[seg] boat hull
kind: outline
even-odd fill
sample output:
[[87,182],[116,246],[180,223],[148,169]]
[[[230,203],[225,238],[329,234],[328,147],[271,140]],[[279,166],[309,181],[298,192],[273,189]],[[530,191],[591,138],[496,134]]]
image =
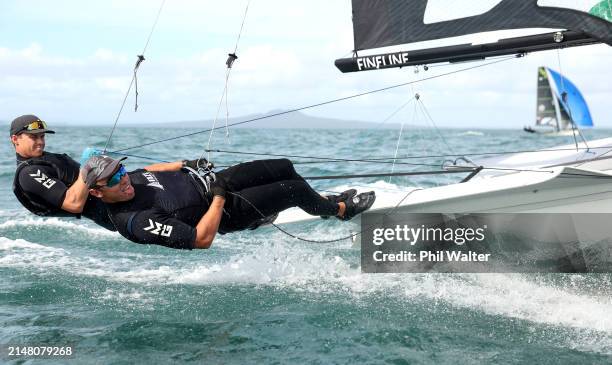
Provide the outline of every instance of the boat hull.
[[[425,189],[410,188],[405,191],[397,192],[379,191],[385,197],[383,201],[377,201],[370,211],[389,214],[412,213],[482,213],[486,212],[507,213],[612,213],[612,174],[597,171],[567,167],[556,167],[537,171],[511,173],[498,176],[485,177],[466,182]],[[281,213],[275,223],[292,223],[319,219],[295,208]]]
[[469,213],[492,212],[515,213],[612,213],[612,175],[589,170],[569,168],[558,168],[551,176],[534,182],[537,172],[525,173],[518,173],[513,176],[498,176],[466,183],[416,191],[397,207],[376,208],[372,211],[406,213]]

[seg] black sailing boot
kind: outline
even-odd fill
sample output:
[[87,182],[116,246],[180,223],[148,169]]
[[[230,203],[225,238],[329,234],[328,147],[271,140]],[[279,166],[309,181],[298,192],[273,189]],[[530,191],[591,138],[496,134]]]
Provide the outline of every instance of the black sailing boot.
[[371,191],[371,192],[362,193],[344,201],[346,207],[343,217],[336,217],[341,220],[346,221],[350,220],[359,214],[369,209],[373,204],[376,198],[375,192]]
[[[337,204],[337,203],[344,202],[345,200],[353,198],[356,194],[358,192],[354,189],[349,189],[339,194],[331,195],[326,195],[325,198],[326,198],[330,201]],[[330,217],[328,216],[321,216],[322,219],[327,219]]]

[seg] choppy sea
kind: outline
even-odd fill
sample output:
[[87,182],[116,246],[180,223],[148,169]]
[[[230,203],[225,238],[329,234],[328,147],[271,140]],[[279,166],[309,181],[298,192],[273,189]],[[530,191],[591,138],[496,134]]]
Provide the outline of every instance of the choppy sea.
[[[293,239],[270,227],[218,237],[210,250],[183,251],[135,244],[86,220],[35,217],[19,206],[11,191],[15,163],[12,147],[8,143],[0,144],[0,343],[4,348],[0,363],[52,363],[147,364],[191,363],[245,364],[249,363],[302,364],[475,364],[479,363],[612,364],[612,274],[361,274],[359,249],[350,240],[329,244],[304,243]],[[228,138],[220,131],[212,143],[215,149],[263,154],[213,153],[212,160],[219,166],[265,157],[267,153],[351,159],[394,156],[398,130],[284,130],[232,129]],[[398,152],[400,156],[429,156],[454,153],[529,150],[573,142],[572,138],[529,136],[518,130],[405,129]],[[430,187],[455,181],[462,177],[453,175],[375,179],[316,181],[313,186],[322,191],[337,191],[350,185],[363,189],[402,189],[415,186]],[[85,146],[103,146],[111,128],[58,127],[47,139],[47,151],[68,153],[77,159]],[[208,133],[127,151],[131,155],[170,161],[198,157],[207,143]],[[316,160],[292,157],[300,174],[309,175],[390,172],[390,164]],[[114,135],[111,151],[195,131],[164,128],[120,128]],[[286,227],[294,234],[315,240],[344,236],[356,227],[331,219]],[[19,358],[6,356],[6,345],[73,346],[73,358]],[[444,158],[407,159],[393,167],[395,171],[435,170]],[[128,169],[141,167],[152,161],[132,156],[126,161]],[[591,138],[609,137],[612,131],[596,130],[587,132]]]

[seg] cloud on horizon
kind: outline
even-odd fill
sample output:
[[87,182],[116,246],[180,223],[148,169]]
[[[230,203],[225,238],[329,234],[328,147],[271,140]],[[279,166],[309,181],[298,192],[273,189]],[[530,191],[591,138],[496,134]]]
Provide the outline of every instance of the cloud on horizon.
[[[52,15],[47,12],[44,3],[25,16],[26,4],[14,4],[8,13],[23,15],[25,23],[40,21],[47,27],[59,27],[58,32],[72,32],[90,21],[92,26],[82,28],[80,36],[90,42],[78,42],[70,49],[36,31],[11,45],[0,43],[0,84],[1,119],[9,120],[22,113],[37,113],[49,120],[72,122],[86,120],[97,123],[112,123],[132,77],[132,68],[159,6],[146,1],[97,3],[82,17],[77,17],[72,2],[60,1]],[[275,109],[290,109],[477,65],[473,63],[435,67],[415,73],[413,68],[342,74],[332,65],[336,58],[347,56],[352,46],[349,4],[289,6],[270,1],[265,3],[251,3],[229,87],[229,108],[232,116],[266,112]],[[167,3],[138,75],[139,91],[139,112],[133,114],[133,90],[121,120],[125,123],[209,119],[214,117],[224,83],[227,50],[233,50],[245,3],[239,1],[218,10],[212,2],[185,1]],[[493,65],[306,111],[314,115],[379,122],[418,91],[439,126],[490,127],[492,117],[500,127],[520,127],[533,121],[535,105],[536,69],[543,64],[558,70],[557,53],[548,51]],[[612,74],[609,69],[610,47],[600,45],[563,50],[561,54],[562,70],[581,90],[590,106],[596,125],[612,127],[607,108],[612,92],[609,86]],[[119,33],[102,32],[113,27],[118,27]],[[140,13],[138,22],[126,15]],[[116,37],[113,43],[106,43],[108,37]],[[123,30],[131,35],[121,37]]]

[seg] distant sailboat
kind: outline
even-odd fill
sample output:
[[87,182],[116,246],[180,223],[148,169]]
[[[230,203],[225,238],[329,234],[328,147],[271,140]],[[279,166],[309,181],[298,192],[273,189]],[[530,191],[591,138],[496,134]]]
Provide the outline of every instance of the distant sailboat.
[[588,107],[584,98],[576,86],[569,80],[552,69],[545,67],[539,67],[538,72],[538,85],[537,98],[536,121],[535,126],[528,126],[524,127],[524,131],[534,133],[564,136],[573,134],[576,127],[581,129],[593,127],[593,122]]

